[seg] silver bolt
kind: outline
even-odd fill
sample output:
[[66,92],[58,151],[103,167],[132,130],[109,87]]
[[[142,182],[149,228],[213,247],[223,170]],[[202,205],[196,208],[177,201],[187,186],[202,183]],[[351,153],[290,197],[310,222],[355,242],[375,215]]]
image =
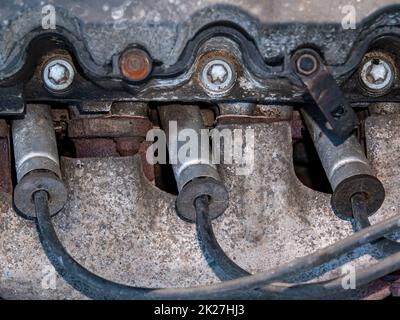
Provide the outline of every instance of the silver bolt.
[[228,72],[223,64],[216,64],[211,67],[208,72],[208,75],[212,83],[218,83],[216,82],[223,83],[224,83],[228,74]]
[[393,81],[394,73],[391,64],[379,58],[372,58],[364,63],[361,70],[361,79],[367,89],[374,91],[382,91],[390,87]]
[[48,62],[45,66],[43,70],[43,75],[42,73],[44,83],[47,89],[57,92],[64,91],[72,84],[74,77],[74,69],[72,65],[69,61],[62,59],[55,59]]
[[231,89],[234,83],[234,71],[229,63],[221,59],[217,59],[211,61],[206,64],[202,70],[201,75],[201,81],[206,90],[211,94],[220,94],[225,93]]

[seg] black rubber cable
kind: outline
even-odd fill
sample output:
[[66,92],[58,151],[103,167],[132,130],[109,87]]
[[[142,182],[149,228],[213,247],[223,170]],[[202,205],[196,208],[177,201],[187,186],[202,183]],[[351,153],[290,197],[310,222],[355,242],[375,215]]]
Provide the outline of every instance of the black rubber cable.
[[[203,196],[196,199],[195,204],[197,214],[196,219],[196,225],[203,252],[211,258],[210,266],[215,270],[217,275],[222,274],[225,279],[237,279],[237,278],[250,275],[250,273],[243,269],[228,257],[224,251],[220,246],[213,231],[212,224],[208,211],[208,201],[207,197]],[[344,291],[343,283],[345,276],[318,282],[313,282],[297,284],[283,283],[279,285],[271,285],[263,286],[261,292],[267,296],[271,294],[276,295],[280,295],[284,298],[290,298],[295,299],[306,296],[310,298],[328,294],[332,295],[343,289]],[[281,279],[291,275],[322,264],[339,256],[335,255],[330,257],[325,256],[323,260],[318,261],[314,264],[307,264],[307,267],[299,265],[284,276],[278,277]],[[353,198],[357,217],[365,217],[365,203],[363,195],[357,195]],[[395,262],[400,256],[399,250],[395,250],[395,246],[399,245],[397,242],[384,239],[380,239],[377,243],[385,244],[387,246],[390,241],[392,252],[394,249],[397,254],[391,257],[385,262],[387,267],[387,261],[394,262],[400,269],[400,261]],[[357,285],[359,286],[377,279],[369,274],[368,270],[357,271]],[[372,266],[370,271],[375,270],[376,266]],[[370,274],[376,274],[376,270]]]
[[211,219],[209,213],[208,200],[207,196],[201,196],[196,199],[194,204],[196,208],[196,227],[202,249],[206,256],[211,257],[211,267],[221,280],[229,280],[250,275],[250,273],[243,269],[228,257],[219,244],[213,231]]
[[[34,196],[37,218],[37,225],[40,238],[44,249],[49,259],[56,269],[73,287],[98,299],[211,299],[237,297],[238,292],[252,291],[276,280],[284,278],[293,273],[317,266],[353,249],[396,231],[400,226],[400,217],[394,217],[358,232],[334,244],[307,256],[295,260],[275,269],[257,274],[209,285],[185,288],[155,289],[135,287],[119,284],[100,277],[87,270],[71,257],[60,242],[54,229],[48,208],[48,200],[46,191],[37,191]],[[357,273],[357,282],[362,284],[381,277],[400,268],[400,254],[396,254],[368,268]],[[341,279],[337,279],[326,284],[322,283],[317,285],[317,289],[325,291],[341,284]],[[271,286],[271,294],[285,292],[288,288],[283,284],[282,286]]]
[[48,196],[46,191],[39,191],[34,194],[34,199],[37,216],[37,224],[41,238],[42,245],[46,252],[49,259],[61,276],[67,276],[70,283],[80,291],[93,294],[99,299],[105,298],[110,299],[139,299],[144,298],[145,293],[150,290],[143,288],[136,288],[130,287],[109,281],[100,277],[84,268],[68,254],[59,239],[54,229],[48,207]]
[[[361,229],[367,228],[371,226],[367,213],[367,202],[366,195],[362,193],[359,193],[354,195],[351,199],[352,203],[353,215],[354,219],[357,223]],[[381,251],[386,254],[391,254],[396,253],[400,251],[400,243],[397,242],[390,239],[382,238],[370,243],[377,247]]]

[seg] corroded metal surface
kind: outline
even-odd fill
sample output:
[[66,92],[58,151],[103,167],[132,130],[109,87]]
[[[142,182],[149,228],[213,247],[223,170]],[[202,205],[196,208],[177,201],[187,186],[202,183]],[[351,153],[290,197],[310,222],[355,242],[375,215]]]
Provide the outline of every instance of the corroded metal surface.
[[141,145],[145,139],[147,133],[152,127],[151,122],[146,118],[142,116],[130,116],[115,115],[111,116],[73,119],[68,123],[68,135],[74,145],[76,158],[132,156],[139,151]]
[[[185,286],[219,281],[206,262],[197,242],[194,225],[185,222],[178,218],[174,209],[175,197],[156,188],[145,178],[140,168],[140,155],[133,157],[98,159],[62,159],[62,166],[64,178],[70,191],[70,197],[66,209],[54,219],[61,240],[73,256],[90,270],[108,279],[139,286]],[[224,165],[219,168],[221,176],[230,193],[230,205],[226,213],[214,221],[216,235],[227,254],[242,267],[252,272],[266,270],[326,246],[353,233],[351,222],[341,220],[334,215],[330,206],[330,196],[308,189],[296,178],[293,167],[290,125],[286,121],[267,124],[236,125],[237,128],[254,128],[255,134],[254,172],[247,176],[238,176],[234,165]],[[44,289],[50,265],[39,244],[34,223],[20,218],[11,208],[11,196],[2,193],[0,204],[0,295],[4,298],[74,299],[83,297],[57,276],[56,289]],[[399,191],[400,117],[391,115],[390,119],[383,117],[371,117],[367,124],[368,150],[373,166],[386,189],[387,197],[383,206],[371,220],[374,222],[399,213],[398,201]],[[300,276],[297,280],[308,280],[313,275],[319,275],[325,271],[335,269],[323,275],[323,278],[341,273],[339,266],[348,263],[349,259],[356,258],[352,263],[360,267],[365,267],[382,256],[371,246],[367,245],[350,254]],[[380,297],[390,294],[387,285],[382,283],[371,292]],[[374,297],[368,289],[359,294]]]
[[[176,62],[187,41],[203,26],[218,20],[235,22],[257,39],[258,45],[266,57],[273,57],[282,54],[282,47],[288,53],[303,43],[318,43],[326,53],[326,59],[337,64],[343,62],[349,52],[351,45],[357,38],[357,30],[343,30],[341,23],[346,14],[345,6],[352,5],[356,11],[356,19],[359,24],[371,13],[388,5],[399,2],[391,0],[378,0],[361,2],[356,0],[338,0],[326,2],[322,7],[319,0],[288,0],[284,1],[236,0],[180,0],[162,1],[112,0],[69,1],[56,0],[49,2],[57,8],[57,25],[78,35],[86,42],[95,62],[101,65],[109,62],[112,56],[124,50],[128,44],[141,43],[150,51],[152,57],[163,61],[168,65]],[[13,48],[20,45],[22,39],[29,31],[41,26],[42,9],[45,4],[42,0],[21,0],[4,4],[0,13],[0,48],[0,67],[13,58]],[[390,16],[386,19],[396,21],[397,17]],[[293,23],[293,28],[287,23]]]
[[148,130],[152,128],[151,122],[146,117],[130,116],[107,116],[109,117],[87,118],[81,118],[70,120],[68,128],[68,135],[72,138],[87,138],[110,137],[116,138],[121,137],[133,137],[138,136],[145,137]]

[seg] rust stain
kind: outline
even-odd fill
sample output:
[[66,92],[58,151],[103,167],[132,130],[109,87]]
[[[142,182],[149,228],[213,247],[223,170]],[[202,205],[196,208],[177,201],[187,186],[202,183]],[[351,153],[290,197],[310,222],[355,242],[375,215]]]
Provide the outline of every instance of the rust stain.
[[120,58],[120,68],[123,75],[127,78],[133,81],[139,81],[143,80],[150,74],[152,69],[152,65],[151,60],[148,54],[144,51],[140,49],[135,48],[125,51]]
[[0,188],[4,193],[12,194],[13,189],[11,171],[11,166],[10,147],[9,142],[10,144],[10,133],[9,128],[5,120],[1,119],[0,122]]

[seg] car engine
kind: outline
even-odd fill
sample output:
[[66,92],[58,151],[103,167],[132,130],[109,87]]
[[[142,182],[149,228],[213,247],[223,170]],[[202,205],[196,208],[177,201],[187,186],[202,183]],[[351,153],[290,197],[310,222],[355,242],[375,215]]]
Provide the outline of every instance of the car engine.
[[0,299],[48,300],[71,299],[168,299],[334,299],[369,300],[400,297],[400,2],[381,0],[374,1],[212,0],[117,0],[59,1],[20,0],[1,3],[0,15]]

